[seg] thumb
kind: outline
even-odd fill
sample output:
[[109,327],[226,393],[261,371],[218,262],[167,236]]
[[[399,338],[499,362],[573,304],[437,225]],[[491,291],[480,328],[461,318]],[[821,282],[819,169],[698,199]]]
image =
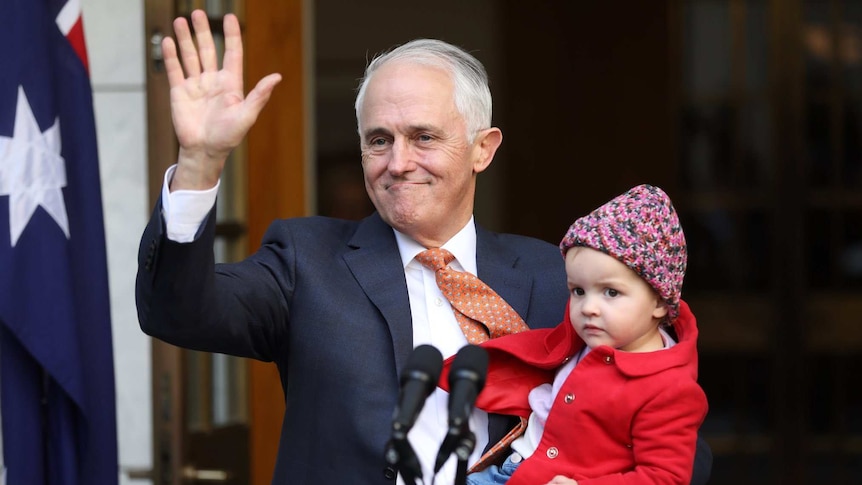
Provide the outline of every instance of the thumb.
[[257,84],[248,94],[244,100],[246,115],[252,119],[256,119],[258,115],[269,100],[274,88],[282,79],[280,74],[275,73],[266,76],[260,80]]

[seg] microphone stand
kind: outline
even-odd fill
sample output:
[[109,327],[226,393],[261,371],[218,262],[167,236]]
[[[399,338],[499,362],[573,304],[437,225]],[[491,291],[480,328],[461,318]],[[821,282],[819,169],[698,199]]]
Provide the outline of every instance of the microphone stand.
[[468,429],[463,431],[458,444],[454,452],[457,458],[456,476],[455,477],[454,485],[466,485],[467,466],[469,458],[474,450],[476,443],[475,434]]
[[385,458],[388,464],[400,472],[405,485],[415,485],[418,478],[421,482],[422,477],[421,466],[404,432],[402,431],[393,431],[392,437],[386,446]]
[[454,453],[457,459],[456,474],[454,485],[466,485],[467,465],[469,459],[475,448],[476,442],[475,434],[470,430],[468,422],[465,421],[459,425],[451,427],[444,440],[437,458],[434,471],[436,474],[440,470],[447,460],[450,454]]

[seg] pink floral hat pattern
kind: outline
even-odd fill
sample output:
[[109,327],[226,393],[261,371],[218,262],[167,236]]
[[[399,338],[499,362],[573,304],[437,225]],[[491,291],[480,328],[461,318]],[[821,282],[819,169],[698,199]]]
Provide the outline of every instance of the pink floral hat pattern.
[[668,306],[667,322],[671,322],[677,317],[682,286],[687,264],[687,249],[684,234],[677,214],[670,199],[664,191],[657,187],[649,185],[639,185],[616,197],[573,223],[560,243],[560,248],[564,257],[568,249],[575,246],[589,247],[610,255],[624,263],[652,286]]

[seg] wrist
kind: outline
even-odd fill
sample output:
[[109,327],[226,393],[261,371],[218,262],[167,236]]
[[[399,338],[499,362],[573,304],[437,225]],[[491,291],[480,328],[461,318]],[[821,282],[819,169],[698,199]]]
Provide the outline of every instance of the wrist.
[[205,154],[196,155],[181,148],[178,156],[177,167],[170,182],[169,190],[172,192],[178,190],[207,190],[213,188],[218,182],[227,157],[212,157]]

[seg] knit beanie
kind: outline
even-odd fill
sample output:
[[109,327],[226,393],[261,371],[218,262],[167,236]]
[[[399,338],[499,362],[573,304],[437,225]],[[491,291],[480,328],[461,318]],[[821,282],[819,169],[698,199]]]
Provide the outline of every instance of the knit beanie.
[[573,223],[560,243],[560,248],[564,257],[569,248],[579,246],[591,248],[612,256],[625,264],[647,282],[659,295],[669,308],[666,322],[673,322],[678,314],[682,285],[687,263],[687,252],[685,238],[676,212],[667,194],[659,188],[651,185],[639,185],[616,197]]

